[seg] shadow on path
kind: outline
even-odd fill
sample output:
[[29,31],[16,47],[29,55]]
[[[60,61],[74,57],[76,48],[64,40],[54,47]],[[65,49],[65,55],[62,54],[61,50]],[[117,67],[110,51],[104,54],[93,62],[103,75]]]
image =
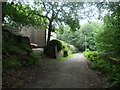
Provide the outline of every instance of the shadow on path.
[[105,77],[102,77],[97,74],[97,72],[90,69],[89,69],[87,64],[90,62],[84,57],[85,56],[81,53],[76,54],[74,57],[73,57],[65,61],[59,61],[55,60],[54,62],[54,60],[47,64],[47,70],[41,73],[38,78],[35,79],[30,82],[23,87],[27,88],[104,88],[108,86],[107,84],[108,84]]

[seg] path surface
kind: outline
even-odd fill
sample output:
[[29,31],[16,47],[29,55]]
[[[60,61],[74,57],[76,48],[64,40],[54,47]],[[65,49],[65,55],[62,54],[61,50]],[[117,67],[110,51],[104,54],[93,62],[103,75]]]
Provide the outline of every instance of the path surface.
[[85,59],[85,58],[82,53],[78,53],[80,54],[77,54],[73,57],[65,61],[58,61],[54,60],[47,64],[47,69],[39,75],[39,77],[33,80],[24,86],[26,88],[100,88],[104,87],[103,88],[107,87],[107,82],[105,78],[100,76],[97,72],[90,69],[89,70],[87,63],[88,65],[89,61]]

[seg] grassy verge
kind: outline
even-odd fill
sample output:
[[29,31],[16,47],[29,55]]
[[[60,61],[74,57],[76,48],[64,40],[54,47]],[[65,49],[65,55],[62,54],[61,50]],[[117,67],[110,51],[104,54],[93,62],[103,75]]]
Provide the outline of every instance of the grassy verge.
[[120,87],[120,64],[114,63],[112,63],[109,59],[100,57],[100,54],[96,51],[90,51],[88,50],[84,52],[85,57],[86,57],[93,62],[91,66],[92,69],[95,69],[100,71],[108,76],[108,80],[111,84],[111,87]]

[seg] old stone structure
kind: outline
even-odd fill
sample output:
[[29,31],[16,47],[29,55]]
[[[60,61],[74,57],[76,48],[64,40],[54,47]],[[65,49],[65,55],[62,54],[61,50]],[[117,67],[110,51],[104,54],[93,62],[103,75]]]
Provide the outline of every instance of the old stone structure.
[[23,27],[20,33],[22,36],[29,37],[30,38],[30,42],[33,43],[37,44],[40,48],[44,47],[44,46],[46,43],[46,30],[41,30],[37,28],[32,27],[26,28],[28,27]]
[[[42,48],[43,47],[44,47],[47,41],[48,33],[47,35],[48,31],[49,30],[41,30],[38,28],[31,27],[27,28],[28,27],[23,27],[20,33],[22,36],[29,37],[30,38],[30,42],[33,43],[37,44],[38,46]],[[51,31],[51,36],[50,40],[55,39],[56,39],[56,33],[52,32]]]
[[[29,37],[30,39],[30,43],[34,43],[38,45],[40,48],[35,48],[32,50],[36,53],[39,53],[39,55],[42,51],[43,53],[43,47],[46,45],[48,34],[47,35],[48,31],[46,30],[41,30],[37,28],[32,27],[26,28],[28,27],[23,27],[21,31],[20,32],[21,35],[25,37]],[[56,57],[58,58],[63,56],[63,51],[61,50],[60,52],[56,53]],[[52,32],[51,31],[51,36],[50,40],[55,39],[56,39],[56,33]]]

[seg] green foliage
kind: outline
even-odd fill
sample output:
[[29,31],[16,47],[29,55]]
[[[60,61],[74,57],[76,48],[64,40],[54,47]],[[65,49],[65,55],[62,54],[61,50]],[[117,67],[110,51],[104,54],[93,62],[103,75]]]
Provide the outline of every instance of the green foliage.
[[4,54],[7,50],[7,53],[12,54],[19,54],[23,52],[24,51],[26,51],[28,53],[32,52],[32,48],[31,50],[29,39],[24,37],[18,36],[15,35],[11,33],[11,32],[4,29],[3,30],[2,34],[3,32],[3,42],[2,40],[3,48],[2,46],[3,50],[2,50]]
[[30,52],[30,60],[26,63],[29,65],[37,64],[39,59],[38,60],[38,55],[37,55],[32,52],[31,54]]
[[96,51],[90,51],[89,49],[85,49],[87,50],[82,53],[86,56],[84,57],[87,57],[89,60],[94,61],[98,59],[99,59],[100,54]]
[[45,46],[44,51],[44,53],[48,56],[55,58],[56,58],[55,53],[55,46],[57,46],[57,51],[58,53],[61,49],[63,52],[63,56],[66,57],[70,54],[73,53],[77,52],[77,50],[74,46],[67,43],[63,41],[59,40],[52,40]]
[[65,17],[65,23],[70,26],[70,30],[74,32],[75,31],[79,29],[80,29],[80,27],[79,20],[76,18],[72,18],[71,14],[70,13],[67,17],[65,14],[66,19]]
[[74,46],[70,44],[63,41],[59,40],[62,44],[63,48],[63,56],[66,57],[69,55],[77,52],[77,48]]
[[[29,53],[33,52],[32,51],[32,49],[30,45],[30,42],[28,42],[24,43],[25,41],[26,40],[20,42],[24,42],[22,43],[20,43],[19,46],[20,48],[28,52]],[[28,41],[29,41],[29,40],[28,39]]]
[[[120,87],[120,66],[119,62],[120,58],[120,54],[119,50],[120,46],[120,37],[119,39],[120,33],[119,35],[120,31],[120,26],[119,28],[120,22],[120,10],[119,6],[120,8],[120,3],[109,3],[108,5],[109,11],[112,13],[110,13],[104,17],[104,25],[102,27],[98,28],[97,33],[95,35],[95,40],[97,48],[97,51],[94,51],[92,52],[88,50],[85,51],[84,54],[89,60],[93,61],[92,68],[95,69],[99,70],[106,74],[107,76],[108,74],[109,81],[110,81],[112,85],[110,86],[116,87]],[[110,58],[114,58],[115,59],[110,59]],[[98,52],[100,53],[97,53]],[[116,60],[118,61],[115,61]]]
[[119,87],[120,83],[120,65],[118,64],[114,64],[107,59],[105,59],[101,58],[97,51],[93,51],[87,50],[84,52],[85,58],[86,56],[89,60],[93,61],[91,68],[94,69],[95,69],[99,70],[108,75],[108,79],[112,85],[111,86],[115,87]]
[[57,58],[59,59],[57,60],[63,61],[68,60],[68,59],[73,57],[74,55],[75,54],[70,54],[66,57]]
[[63,57],[67,57],[68,56],[68,52],[69,51],[65,50],[63,52]]
[[8,30],[3,28],[2,33],[3,36],[2,45],[3,43],[2,48],[3,48],[2,51],[3,64],[1,65],[3,65],[3,69],[5,72],[10,69],[17,69],[24,66],[35,64],[38,62],[38,59],[36,55],[34,55],[34,53],[32,51],[30,44],[29,38],[25,37],[23,37],[16,35],[12,33]]
[[70,45],[69,47],[72,53],[76,53],[78,50],[74,45]]
[[[104,23],[103,27],[100,27],[95,36],[95,40],[98,52],[102,53],[98,56],[100,57],[96,56],[93,57],[93,52],[87,51],[89,52],[84,52],[84,55],[89,59],[93,61],[92,68],[97,69],[108,75],[109,79],[112,84],[113,87],[119,87],[120,85],[120,64],[118,64],[120,59],[120,54],[119,50],[120,46],[120,37],[119,39],[120,33],[119,35],[120,31],[120,26],[119,28],[120,22],[120,10],[119,6],[120,8],[120,3],[109,3],[108,6],[108,8],[111,13],[110,13],[104,17]],[[115,59],[110,59],[110,58],[114,58]],[[96,58],[95,60],[93,59]],[[112,63],[115,62],[117,63]],[[91,58],[92,57],[94,58]],[[115,61],[116,60],[118,61]]]
[[77,47],[78,49],[83,51],[84,50],[87,48],[89,48],[91,50],[96,50],[95,36],[99,27],[101,27],[102,24],[97,22],[93,22],[89,23],[85,23],[84,25],[82,25],[80,29],[75,31],[74,33],[70,31],[70,27],[68,26],[63,27],[64,32],[62,34],[60,29],[57,33],[58,34],[57,37],[59,39],[67,42],[68,43],[69,43]]
[[61,41],[63,48],[63,57],[67,57],[68,55],[69,49],[67,43],[66,43],[62,41]]
[[23,65],[16,59],[18,58],[11,56],[13,57],[10,57],[5,60],[4,59],[2,63],[3,65],[3,71],[7,69],[14,69],[12,68],[17,69],[19,68]]
[[3,23],[9,26],[11,26],[17,28],[24,26],[32,26],[30,25],[40,27],[45,29],[48,23],[46,19],[47,18],[43,18],[36,14],[36,13],[40,13],[38,14],[42,13],[42,10],[37,11],[35,8],[32,8],[28,5],[18,3],[14,4],[16,3],[12,4],[14,3],[5,3],[4,1],[3,6],[3,15],[4,21]]
[[117,59],[120,60],[120,51],[119,53],[120,47],[120,42],[119,44],[120,40],[120,33],[119,35],[120,31],[120,16],[119,18],[120,14],[120,8],[119,10],[120,4],[118,3],[110,3],[109,6],[110,11],[112,11],[112,13],[104,17],[104,24],[103,28],[100,29],[96,36],[96,43],[98,51],[101,52],[109,57],[112,57]]
[[93,68],[99,70],[108,75],[108,79],[112,85],[111,86],[115,87],[119,87],[120,83],[120,67],[119,69],[120,65],[118,64],[119,65],[115,64],[115,65],[112,63],[111,63],[108,61],[100,59],[99,59],[95,61],[94,60],[92,67]]

